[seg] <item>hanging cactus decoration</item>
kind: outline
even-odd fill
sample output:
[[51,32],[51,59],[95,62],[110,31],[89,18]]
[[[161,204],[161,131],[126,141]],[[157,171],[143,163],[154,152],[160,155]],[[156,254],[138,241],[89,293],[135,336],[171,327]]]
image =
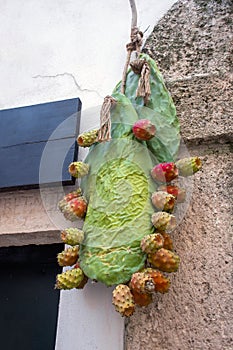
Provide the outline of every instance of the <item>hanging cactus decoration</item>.
[[128,317],[133,314],[136,306],[145,307],[152,303],[154,293],[168,293],[171,281],[162,273],[172,273],[178,270],[180,258],[173,250],[173,243],[170,233],[176,228],[176,219],[173,213],[175,207],[180,203],[185,201],[186,191],[172,182],[182,176],[189,176],[201,169],[201,160],[197,157],[187,158],[176,161],[180,141],[179,126],[173,102],[165,86],[161,75],[154,61],[146,54],[139,55],[150,67],[151,95],[145,108],[142,97],[135,97],[139,76],[130,69],[127,74],[125,94],[120,93],[119,83],[111,96],[117,101],[109,112],[111,117],[111,140],[106,142],[97,142],[97,131],[85,133],[78,137],[80,147],[91,147],[84,163],[76,161],[70,165],[69,170],[73,177],[81,177],[81,188],[66,195],[59,203],[59,208],[67,220],[73,221],[82,218],[84,221],[82,230],[72,227],[61,232],[61,239],[71,247],[58,254],[58,263],[62,266],[75,265],[71,269],[57,276],[56,288],[62,289],[83,288],[88,279],[101,282],[109,286],[116,286],[113,292],[112,303],[120,314]]

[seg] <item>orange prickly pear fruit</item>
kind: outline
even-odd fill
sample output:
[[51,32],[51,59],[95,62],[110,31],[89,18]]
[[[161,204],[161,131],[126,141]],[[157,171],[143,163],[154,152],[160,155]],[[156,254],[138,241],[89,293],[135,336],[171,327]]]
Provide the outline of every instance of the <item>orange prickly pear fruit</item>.
[[71,266],[75,264],[78,258],[78,253],[79,249],[78,246],[74,246],[76,247],[71,247],[66,249],[60,253],[59,253],[57,257],[58,263],[61,266]]
[[139,293],[133,290],[131,291],[134,299],[135,304],[137,304],[139,306],[148,306],[151,302],[152,304],[153,299],[152,298],[152,294],[144,293]]
[[173,252],[163,248],[162,248],[153,254],[149,254],[148,257],[148,261],[156,268],[162,271],[167,272],[176,272],[179,266],[180,260],[179,256]]

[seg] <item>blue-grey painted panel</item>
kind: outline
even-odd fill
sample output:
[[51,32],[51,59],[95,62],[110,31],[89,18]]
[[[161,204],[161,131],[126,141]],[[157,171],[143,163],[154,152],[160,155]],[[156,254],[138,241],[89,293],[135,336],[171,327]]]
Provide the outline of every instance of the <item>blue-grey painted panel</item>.
[[[66,184],[73,184],[74,182],[67,170],[69,163],[77,159],[77,145],[75,141],[79,130],[81,103],[78,98],[59,101],[24,107],[9,109],[0,111],[0,188],[3,189],[16,187],[17,188],[37,187],[39,183],[44,184],[49,184],[62,181]],[[41,167],[41,159],[44,160]]]

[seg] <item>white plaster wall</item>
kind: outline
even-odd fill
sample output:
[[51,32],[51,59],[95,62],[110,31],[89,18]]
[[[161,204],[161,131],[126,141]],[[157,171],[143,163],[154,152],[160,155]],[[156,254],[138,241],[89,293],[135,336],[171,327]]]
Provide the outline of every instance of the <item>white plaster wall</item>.
[[[83,104],[83,109],[81,127],[82,131],[98,125],[98,113],[89,113],[88,108],[102,105],[104,95],[110,94],[116,83],[120,80],[126,55],[125,44],[129,41],[131,14],[128,0],[38,0],[0,0],[0,109],[46,102],[75,97],[79,97]],[[100,284],[96,285],[88,284],[83,291],[62,292],[59,313],[56,350],[123,350],[124,321],[113,309],[111,302],[111,290]],[[138,25],[143,32],[149,26],[145,38],[150,32],[157,21],[171,6],[176,1],[172,0],[138,0]]]

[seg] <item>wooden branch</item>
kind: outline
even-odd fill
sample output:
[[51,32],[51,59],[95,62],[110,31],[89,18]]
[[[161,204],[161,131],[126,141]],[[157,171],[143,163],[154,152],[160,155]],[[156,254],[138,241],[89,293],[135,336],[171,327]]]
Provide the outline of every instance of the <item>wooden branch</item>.
[[[122,80],[121,89],[121,93],[124,94],[125,92],[126,81],[128,66],[129,65],[132,51],[132,49],[128,49],[126,62],[124,68]],[[136,7],[135,0],[129,0],[132,13],[131,30],[131,39],[132,41],[133,28],[134,30],[137,26],[137,11]]]

